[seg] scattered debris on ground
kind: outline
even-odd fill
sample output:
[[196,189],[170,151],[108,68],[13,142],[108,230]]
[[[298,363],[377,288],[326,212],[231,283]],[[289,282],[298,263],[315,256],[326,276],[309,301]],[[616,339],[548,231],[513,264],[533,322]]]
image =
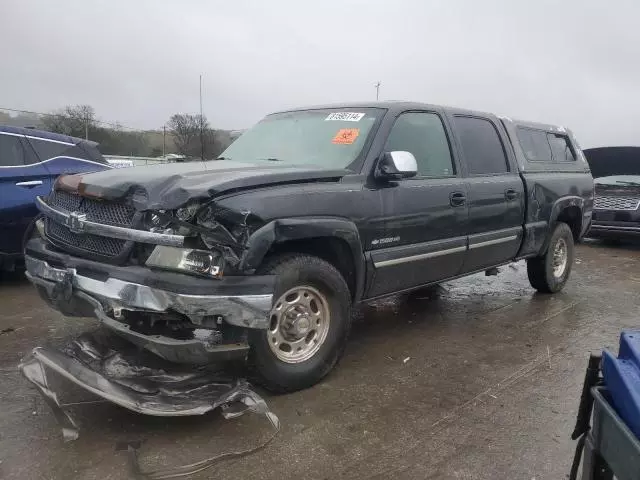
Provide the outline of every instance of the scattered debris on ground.
[[67,343],[63,348],[37,347],[20,365],[21,372],[39,391],[52,410],[62,429],[64,441],[77,440],[80,428],[61,399],[64,395],[64,391],[57,391],[50,381],[51,374],[56,374],[89,392],[115,404],[139,413],[156,416],[179,416],[202,415],[219,407],[224,418],[235,418],[247,412],[264,415],[269,421],[275,432],[268,439],[257,446],[212,457],[196,463],[154,472],[145,472],[140,468],[137,458],[138,445],[129,444],[125,447],[129,454],[129,464],[133,478],[157,479],[188,475],[202,470],[222,460],[248,454],[265,447],[275,436],[279,430],[279,419],[269,409],[266,403],[245,380],[235,378],[221,369],[213,370],[204,366],[196,367],[174,364],[141,349],[112,333],[100,330],[83,334]]

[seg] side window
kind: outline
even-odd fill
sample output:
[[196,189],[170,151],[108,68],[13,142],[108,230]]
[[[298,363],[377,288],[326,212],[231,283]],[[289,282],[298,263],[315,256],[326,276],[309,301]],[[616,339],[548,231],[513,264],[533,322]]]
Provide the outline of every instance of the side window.
[[509,171],[507,160],[502,142],[494,125],[488,120],[479,118],[456,116],[455,121],[456,128],[459,136],[470,175],[496,174],[505,173]]
[[63,155],[75,145],[70,144],[36,139],[37,138],[29,138],[28,141],[33,147],[39,157],[40,161],[44,161],[56,157]]
[[567,136],[560,134],[547,133],[548,142],[553,153],[553,157],[556,162],[569,162],[576,161],[576,159]]
[[517,129],[517,134],[518,140],[526,157],[530,161],[539,161],[552,162],[552,155],[551,148],[547,139],[547,133],[543,131],[519,127]]
[[0,134],[0,166],[20,166],[24,165],[24,151],[19,137],[11,135],[6,135]]
[[446,133],[441,119],[437,114],[425,112],[410,112],[399,115],[390,133],[385,147],[385,151],[410,151],[416,159],[419,176],[450,176],[455,174],[454,166]]

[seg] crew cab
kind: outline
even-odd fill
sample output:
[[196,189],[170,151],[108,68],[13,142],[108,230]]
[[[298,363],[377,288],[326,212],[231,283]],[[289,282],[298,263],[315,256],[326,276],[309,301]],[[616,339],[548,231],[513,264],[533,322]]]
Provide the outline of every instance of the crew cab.
[[0,125],[0,232],[0,269],[12,270],[22,256],[22,245],[30,224],[38,213],[35,203],[35,197],[48,194],[51,190],[53,182],[60,174],[90,172],[110,168],[96,147],[96,143],[64,135],[27,128]]
[[47,302],[67,315],[93,315],[109,329],[173,362],[203,363],[233,357],[247,358],[258,382],[275,391],[290,391],[314,385],[334,367],[345,348],[354,304],[420,288],[525,259],[531,286],[542,293],[557,293],[568,281],[574,256],[574,244],[590,226],[593,204],[593,180],[583,155],[571,132],[564,128],[500,118],[492,114],[417,103],[383,102],[306,108],[271,114],[243,134],[217,160],[115,170],[59,178],[50,194],[37,199],[43,219],[26,247],[27,274]]

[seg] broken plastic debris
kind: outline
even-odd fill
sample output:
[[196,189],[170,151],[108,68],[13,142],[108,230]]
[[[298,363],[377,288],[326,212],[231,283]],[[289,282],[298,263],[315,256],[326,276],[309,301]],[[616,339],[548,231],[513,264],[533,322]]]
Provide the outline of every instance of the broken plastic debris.
[[72,341],[61,350],[38,347],[20,365],[20,369],[25,377],[35,385],[51,408],[62,429],[64,441],[76,440],[79,435],[78,425],[66,409],[71,404],[63,404],[57,392],[51,386],[48,373],[54,372],[95,395],[136,412],[157,416],[174,416],[201,415],[219,407],[224,418],[229,419],[251,412],[265,416],[273,428],[273,434],[256,446],[241,450],[220,454],[192,464],[155,471],[145,471],[140,467],[137,457],[138,446],[128,444],[129,462],[132,478],[159,479],[182,477],[201,471],[222,460],[247,455],[265,447],[274,439],[280,428],[279,418],[270,411],[266,403],[250,386],[245,380],[236,379],[204,367],[188,367],[171,363],[143,350],[110,332],[98,331],[84,334]]
[[204,367],[192,367],[171,363],[143,350],[112,333],[99,330],[95,332],[86,333],[73,340],[61,350],[38,346],[20,365],[23,375],[36,386],[54,412],[63,429],[65,440],[78,438],[77,425],[64,409],[59,397],[60,393],[53,390],[49,381],[49,373],[56,373],[86,390],[106,400],[139,413],[157,416],[174,416],[201,415],[219,407],[227,418],[237,417],[248,410],[271,417],[271,413],[262,399],[245,380],[233,378],[227,374]]
[[406,357],[405,359],[404,357],[403,363],[405,364],[412,358],[410,357]]

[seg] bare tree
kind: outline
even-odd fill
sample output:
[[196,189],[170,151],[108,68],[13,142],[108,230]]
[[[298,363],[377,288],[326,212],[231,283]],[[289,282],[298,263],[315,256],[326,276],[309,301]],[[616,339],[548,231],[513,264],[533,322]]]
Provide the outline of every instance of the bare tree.
[[65,134],[78,137],[88,137],[89,133],[97,129],[96,117],[94,109],[89,105],[78,105],[76,106],[67,106],[63,109],[43,118],[43,123],[46,129],[53,132]]
[[167,125],[173,136],[174,143],[179,153],[188,157],[200,157],[202,153],[201,132],[202,130],[206,149],[211,130],[205,116],[186,114],[173,114],[169,120]]

